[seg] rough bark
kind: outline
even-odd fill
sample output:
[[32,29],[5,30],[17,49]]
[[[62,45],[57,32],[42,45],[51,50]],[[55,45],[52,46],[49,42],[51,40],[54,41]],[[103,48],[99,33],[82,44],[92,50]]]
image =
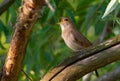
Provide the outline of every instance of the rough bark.
[[120,35],[118,35],[118,36],[107,41],[96,46],[91,47],[87,49],[81,51],[74,56],[70,57],[67,59],[62,63],[46,74],[41,81],[74,81],[78,79],[84,75],[99,68],[111,63],[120,59],[120,49],[119,51],[120,45]]
[[21,9],[20,10],[19,15],[17,19],[16,23],[14,27],[15,30],[14,30],[10,44],[10,47],[6,58],[5,63],[3,68],[2,77],[1,81],[16,81],[21,70],[22,63],[25,55],[26,46],[30,35],[30,33],[34,24],[37,19],[38,15],[40,11],[40,7],[41,8],[44,1],[45,0],[23,0]]

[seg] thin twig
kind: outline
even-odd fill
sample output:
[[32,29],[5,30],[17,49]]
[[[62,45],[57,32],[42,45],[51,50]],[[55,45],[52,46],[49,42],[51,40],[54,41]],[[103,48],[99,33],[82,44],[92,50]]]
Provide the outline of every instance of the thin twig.
[[53,7],[49,1],[50,0],[45,0],[45,2],[52,12],[55,12],[55,8]]
[[21,70],[26,77],[27,77],[29,81],[33,81],[32,80],[28,75],[22,68]]

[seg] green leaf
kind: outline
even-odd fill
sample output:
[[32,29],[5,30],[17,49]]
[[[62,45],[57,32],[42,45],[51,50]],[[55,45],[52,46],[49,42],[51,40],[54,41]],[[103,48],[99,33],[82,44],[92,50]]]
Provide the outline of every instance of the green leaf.
[[111,0],[108,5],[106,9],[104,14],[103,14],[102,18],[104,18],[108,15],[115,9],[116,9],[119,3],[118,0]]
[[4,35],[8,35],[8,31],[6,27],[2,21],[0,19],[0,30],[1,30],[6,34]]
[[5,49],[5,48],[2,43],[2,34],[0,30],[0,48]]

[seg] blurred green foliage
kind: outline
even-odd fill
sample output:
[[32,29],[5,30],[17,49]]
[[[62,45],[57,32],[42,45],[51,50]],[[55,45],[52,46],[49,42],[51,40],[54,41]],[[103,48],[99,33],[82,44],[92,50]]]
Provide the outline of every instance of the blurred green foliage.
[[[109,20],[114,21],[113,25],[113,29],[111,33],[110,33],[106,36],[105,40],[116,35],[120,33],[120,27],[119,18],[114,14],[119,13],[118,8],[120,7],[115,7],[111,15],[109,12],[103,20],[102,17],[108,4],[110,0],[62,0],[50,0],[51,5],[54,7],[55,11],[56,12],[52,12],[48,6],[43,6],[42,10],[36,23],[35,24],[30,36],[28,45],[27,46],[26,53],[23,65],[22,67],[25,71],[33,80],[33,81],[37,81],[44,76],[44,74],[48,72],[49,70],[53,68],[70,55],[72,51],[67,47],[61,37],[61,31],[60,26],[56,24],[59,22],[59,18],[62,16],[66,16],[72,19],[78,30],[87,37],[90,41],[94,43],[95,39],[96,40],[103,30],[105,26],[106,22],[111,21]],[[0,16],[0,49],[1,67],[4,62],[4,59],[3,59],[6,55],[8,51],[12,33],[13,29],[12,27],[15,23],[16,19],[18,15],[18,10],[21,4],[21,0],[16,0],[14,4]],[[120,65],[119,61],[118,63],[115,62],[98,70],[100,75],[102,75],[109,71],[110,71]],[[28,80],[22,72],[21,73],[18,80],[19,81],[28,81]],[[91,78],[93,79],[96,77],[94,76]]]

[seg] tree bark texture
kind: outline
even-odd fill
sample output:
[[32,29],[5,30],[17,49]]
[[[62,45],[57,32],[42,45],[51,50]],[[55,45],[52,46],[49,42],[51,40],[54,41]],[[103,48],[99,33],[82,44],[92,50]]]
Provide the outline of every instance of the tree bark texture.
[[9,50],[6,58],[5,63],[3,68],[2,77],[1,81],[16,81],[21,70],[22,63],[25,55],[25,52],[27,44],[30,34],[30,33],[35,22],[36,21],[40,11],[40,9],[42,6],[44,2],[44,0],[23,0],[22,3],[22,5],[20,9],[18,18],[17,19],[16,23],[14,27],[14,30],[10,44]]
[[63,62],[52,70],[45,75],[41,80],[42,81],[75,81],[80,78],[86,74],[99,68],[111,63],[115,61],[120,60],[120,35],[118,35],[118,36],[100,44],[96,46],[91,46],[93,47],[88,48],[77,53],[74,56],[70,57]]

